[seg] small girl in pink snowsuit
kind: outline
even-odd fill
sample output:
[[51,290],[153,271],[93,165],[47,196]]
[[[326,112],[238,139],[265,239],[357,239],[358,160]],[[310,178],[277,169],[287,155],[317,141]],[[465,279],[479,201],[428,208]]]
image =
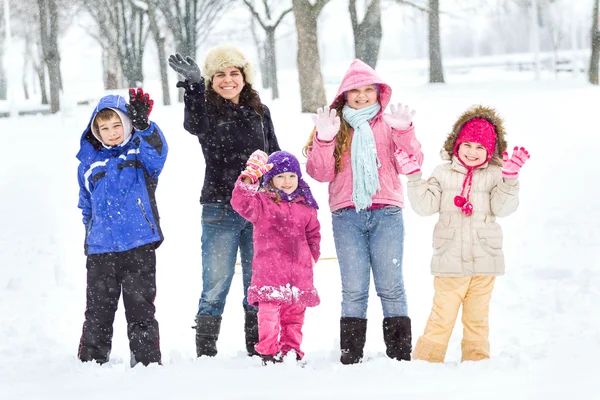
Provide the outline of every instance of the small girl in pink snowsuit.
[[[246,170],[242,172],[236,183],[232,194],[231,205],[241,215],[253,224],[254,256],[252,266],[252,281],[248,291],[248,302],[258,306],[258,318],[259,340],[254,349],[263,357],[263,363],[281,361],[283,356],[293,350],[298,361],[305,355],[300,348],[302,337],[302,329],[306,307],[319,305],[319,296],[313,284],[313,267],[320,254],[320,225],[317,218],[318,206],[307,183],[303,180],[299,162],[295,156],[285,151],[274,152],[270,157],[258,149],[248,159]],[[263,177],[263,189],[259,190],[258,178]]]

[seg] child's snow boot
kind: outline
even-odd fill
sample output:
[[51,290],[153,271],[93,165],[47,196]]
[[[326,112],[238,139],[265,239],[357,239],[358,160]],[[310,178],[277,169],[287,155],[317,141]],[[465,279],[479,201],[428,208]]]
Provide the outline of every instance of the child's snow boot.
[[409,317],[405,316],[400,316],[398,317],[389,317],[383,319],[383,335],[386,348],[386,352],[387,356],[393,359],[410,361],[412,348],[411,321]]
[[197,357],[206,356],[214,357],[217,353],[216,343],[219,335],[222,317],[220,316],[196,315],[196,326],[192,327],[196,329],[196,343]]
[[265,366],[269,364],[274,364],[281,363],[283,362],[283,358],[280,352],[279,352],[275,355],[260,355],[260,356],[262,360],[262,365]]
[[346,365],[359,363],[363,357],[363,351],[366,340],[367,319],[348,317],[342,317],[340,321],[340,337],[341,355],[340,360],[342,364]]
[[259,338],[258,329],[258,323],[257,312],[253,311],[245,310],[245,321],[244,326],[246,347],[248,356],[260,355],[255,349],[254,346],[258,342]]

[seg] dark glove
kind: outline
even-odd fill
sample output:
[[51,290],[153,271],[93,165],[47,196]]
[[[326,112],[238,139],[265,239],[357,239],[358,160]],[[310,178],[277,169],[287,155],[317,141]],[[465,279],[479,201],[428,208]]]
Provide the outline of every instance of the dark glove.
[[132,122],[133,128],[141,132],[149,127],[149,116],[153,107],[154,101],[150,99],[148,93],[145,94],[141,88],[136,89],[130,88],[129,91],[130,102],[126,106],[128,114]]
[[185,59],[180,54],[176,53],[175,55],[170,55],[168,62],[171,68],[184,77],[184,79],[191,83],[199,83],[202,79],[201,71],[199,67],[196,63],[192,57],[186,56]]

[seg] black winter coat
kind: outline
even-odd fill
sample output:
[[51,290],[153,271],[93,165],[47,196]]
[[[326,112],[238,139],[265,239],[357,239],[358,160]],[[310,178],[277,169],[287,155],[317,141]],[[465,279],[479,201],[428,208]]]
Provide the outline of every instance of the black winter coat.
[[245,168],[247,159],[254,151],[259,149],[264,151],[268,154],[280,150],[275,134],[269,110],[264,105],[264,119],[251,108],[225,101],[220,108],[206,102],[204,81],[197,85],[181,85],[185,88],[184,101],[184,128],[193,135],[197,136],[202,148],[206,166],[204,182],[200,199],[200,203],[229,203],[235,182],[240,174]]

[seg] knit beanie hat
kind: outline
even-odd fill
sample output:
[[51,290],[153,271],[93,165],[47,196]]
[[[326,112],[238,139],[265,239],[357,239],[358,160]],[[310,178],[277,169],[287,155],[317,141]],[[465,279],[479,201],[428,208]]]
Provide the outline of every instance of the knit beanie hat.
[[[454,199],[455,205],[460,208],[464,215],[471,215],[473,211],[473,205],[469,202],[473,176],[473,171],[490,160],[494,154],[497,134],[493,124],[482,118],[474,118],[464,124],[459,134],[455,143],[453,152],[455,156],[467,169],[467,173],[460,192]],[[487,151],[487,158],[482,164],[475,166],[468,166],[463,162],[458,155],[458,146],[464,142],[468,142],[481,144]]]
[[[122,146],[128,143],[128,142],[131,137],[132,129],[132,125],[131,120],[128,115],[121,110],[117,108],[107,107],[114,111],[119,117],[123,126],[124,135],[124,139],[122,143],[117,146]],[[93,135],[104,147],[109,148],[109,146],[105,145],[101,138],[101,136],[95,124],[97,115],[93,119],[90,127]]]
[[494,155],[496,139],[496,132],[493,124],[482,118],[473,118],[464,125],[459,134],[454,147],[454,155],[458,157],[458,148],[461,143],[465,142],[469,142],[481,144],[487,151],[487,157],[486,162],[490,160]]
[[280,193],[282,197],[286,197],[288,201],[293,199],[299,195],[303,196],[309,206],[318,209],[318,206],[307,183],[302,178],[302,174],[299,161],[293,154],[285,151],[278,151],[271,154],[268,159],[268,163],[273,165],[273,167],[263,175],[263,186],[265,186],[277,175],[287,172],[295,173],[298,177],[298,188],[291,194]]
[[205,59],[203,71],[203,75],[206,81],[211,81],[216,72],[229,67],[237,67],[243,72],[246,83],[252,85],[254,81],[254,66],[236,46],[226,44],[211,48],[208,52]]

